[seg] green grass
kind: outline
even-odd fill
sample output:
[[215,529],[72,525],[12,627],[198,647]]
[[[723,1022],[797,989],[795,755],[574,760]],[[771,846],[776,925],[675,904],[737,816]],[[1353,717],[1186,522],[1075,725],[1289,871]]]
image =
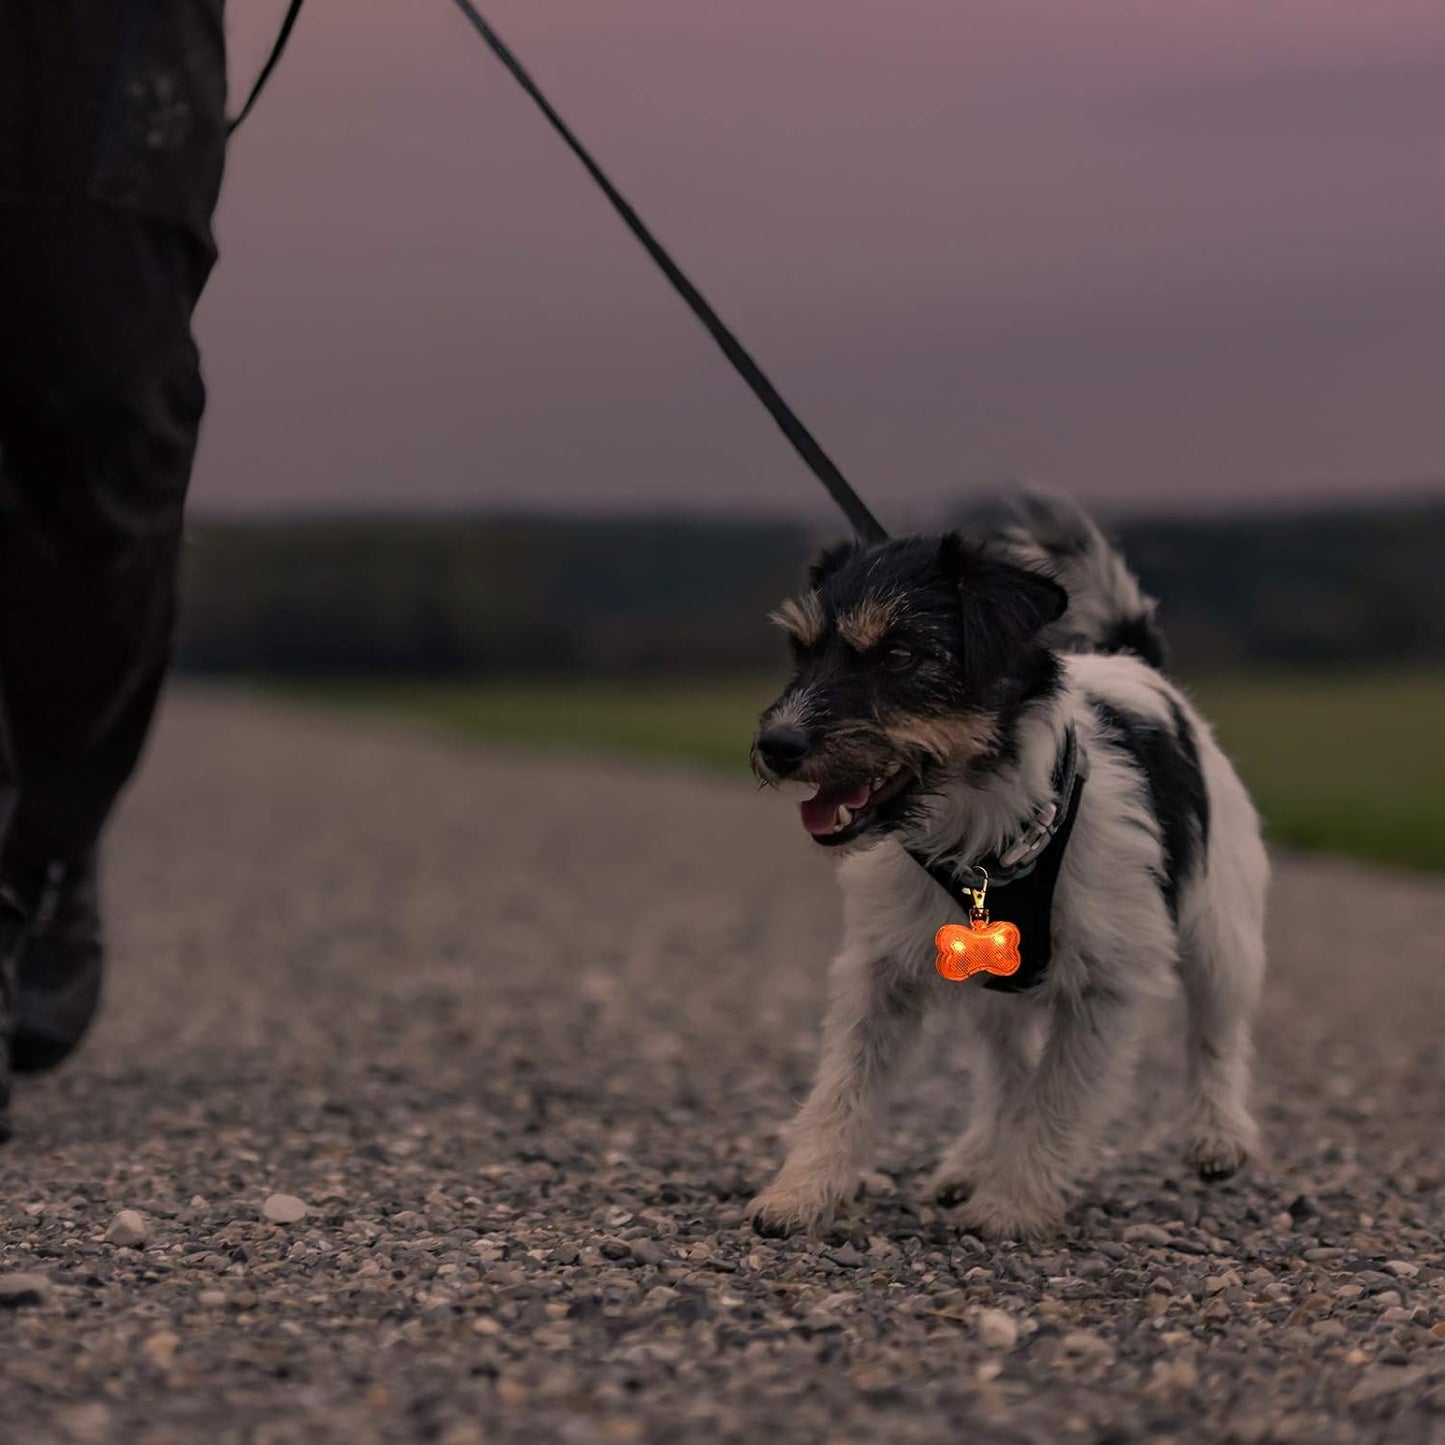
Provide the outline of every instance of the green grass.
[[1290,845],[1433,870],[1445,870],[1445,675],[1413,673],[1234,679],[1201,684],[1192,691],[1253,793],[1273,840]]
[[[1191,689],[1253,791],[1274,842],[1426,869],[1445,870],[1445,767],[1441,738],[1445,728],[1445,674],[1355,674],[1314,677],[1239,677],[1206,681]],[[287,693],[329,703],[420,718],[466,737],[521,747],[656,757],[742,772],[755,716],[776,689],[767,678],[721,682],[516,684],[356,682],[283,687]]]
[[419,718],[468,738],[526,748],[664,758],[721,769],[745,770],[755,718],[777,690],[770,681],[757,679],[731,682],[547,683],[388,682],[282,683],[281,691],[310,700]]

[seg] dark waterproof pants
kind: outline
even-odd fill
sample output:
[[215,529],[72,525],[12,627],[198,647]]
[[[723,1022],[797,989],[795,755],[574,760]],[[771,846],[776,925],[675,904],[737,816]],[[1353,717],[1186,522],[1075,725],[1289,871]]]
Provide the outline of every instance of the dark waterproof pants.
[[0,0],[0,838],[8,871],[81,857],[92,848],[144,743],[171,653],[183,509],[205,397],[190,319],[215,256],[210,227],[224,158],[225,63],[221,0]]

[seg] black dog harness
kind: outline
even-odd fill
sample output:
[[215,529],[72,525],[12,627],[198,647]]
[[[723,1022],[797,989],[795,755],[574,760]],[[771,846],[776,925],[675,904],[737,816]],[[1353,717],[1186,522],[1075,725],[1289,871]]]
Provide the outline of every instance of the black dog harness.
[[968,915],[973,905],[972,890],[987,886],[987,899],[995,916],[1015,924],[1020,932],[1021,967],[1012,976],[983,975],[983,987],[1012,994],[1037,989],[1046,979],[1052,954],[1052,902],[1061,864],[1073,828],[1087,775],[1087,758],[1079,747],[1075,729],[1070,725],[1053,774],[1053,796],[1015,842],[971,867],[959,868],[909,848],[908,853]]

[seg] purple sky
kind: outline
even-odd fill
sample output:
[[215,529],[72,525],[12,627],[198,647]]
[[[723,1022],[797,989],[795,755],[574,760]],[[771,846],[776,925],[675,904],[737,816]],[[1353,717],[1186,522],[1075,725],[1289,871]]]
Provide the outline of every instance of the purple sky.
[[[1445,7],[1436,0],[1088,0],[727,0],[486,0],[486,12],[886,521],[914,518],[969,490],[1021,476],[1047,480],[1105,505],[1172,509],[1445,485]],[[742,506],[817,512],[816,485],[449,0],[309,0],[283,68],[234,148],[219,224],[223,257],[199,316],[212,400],[194,496],[203,510],[403,506],[536,507]],[[260,62],[284,0],[232,0],[233,70],[238,91]]]

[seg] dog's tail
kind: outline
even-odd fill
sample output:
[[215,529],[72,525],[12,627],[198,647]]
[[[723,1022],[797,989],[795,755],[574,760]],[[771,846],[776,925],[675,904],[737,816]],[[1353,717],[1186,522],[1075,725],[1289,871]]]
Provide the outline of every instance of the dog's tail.
[[1060,619],[1046,630],[1042,639],[1052,647],[1071,652],[1133,653],[1153,667],[1164,669],[1167,659],[1164,638],[1155,618],[1156,602],[1144,593],[1119,550],[1073,500],[1055,492],[1029,489],[1017,501],[1012,522],[1003,534],[1006,547],[1016,560],[1052,574],[1069,594],[1069,605]]

